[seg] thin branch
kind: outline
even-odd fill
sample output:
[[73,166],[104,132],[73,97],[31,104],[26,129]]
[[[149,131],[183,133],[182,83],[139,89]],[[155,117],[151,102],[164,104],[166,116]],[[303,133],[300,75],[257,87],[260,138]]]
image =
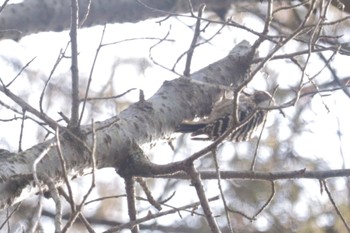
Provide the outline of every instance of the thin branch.
[[[286,59],[290,59],[293,57],[305,55],[309,53],[310,51],[310,49],[306,49],[308,50],[302,50],[291,53],[286,54],[278,55],[273,56],[270,60]],[[326,51],[337,51],[338,49],[338,47],[333,46],[331,47],[314,48],[310,48],[313,53],[318,53]],[[260,62],[264,60],[266,58],[264,57],[253,58],[252,64]]]
[[174,42],[174,40],[172,39],[161,38],[153,37],[139,37],[135,38],[131,38],[125,39],[119,41],[107,43],[101,44],[101,47],[109,46],[111,45],[115,45],[121,43],[132,41],[141,40],[157,40],[161,42],[164,41],[170,42]]
[[61,169],[62,169],[63,177],[65,182],[64,182],[67,188],[68,192],[68,202],[70,205],[72,213],[73,212],[75,212],[75,204],[73,198],[73,193],[67,173],[66,162],[67,161],[65,161],[61,146],[60,139],[60,132],[58,127],[56,130],[56,138],[57,150],[60,161]]
[[[314,8],[315,0],[312,0],[312,4],[303,21],[296,30],[285,39],[277,44],[263,60],[263,61],[258,64],[255,68],[255,69],[251,71],[248,77],[242,84],[244,86],[248,84],[262,68],[266,65],[268,61],[270,61],[275,54],[285,45],[290,41],[303,33],[305,33],[306,27],[304,27],[306,23],[309,19],[313,8]],[[256,50],[259,45],[260,45],[259,40],[252,46]],[[309,53],[307,54],[310,54],[310,50]]]
[[271,182],[271,186],[272,190],[270,195],[268,199],[262,207],[251,217],[244,213],[244,212],[227,207],[230,212],[238,214],[251,221],[255,221],[257,216],[270,204],[274,196],[275,192],[275,185],[273,181],[269,181]]
[[56,130],[59,127],[66,132],[89,151],[91,152],[91,150],[83,140],[82,140],[72,132],[69,129],[63,128],[55,121],[48,116],[44,113],[41,113],[37,110],[27,103],[22,99],[13,93],[8,89],[5,87],[1,79],[0,80],[1,85],[2,83],[2,87],[0,84],[0,91],[4,93],[6,95],[12,100],[22,107],[22,109],[27,109],[25,110],[33,114],[50,126],[51,128]]
[[201,17],[204,11],[206,5],[205,4],[201,4],[199,8],[198,15],[197,19],[194,33],[192,41],[189,49],[187,53],[187,56],[185,68],[183,75],[186,77],[189,77],[190,75],[190,71],[191,63],[194,51],[198,38],[200,34],[200,27]]
[[346,96],[347,95],[350,99],[350,93],[347,87],[342,83],[335,70],[335,69],[332,68],[331,63],[330,65],[331,60],[335,54],[331,54],[333,55],[328,59],[326,59],[324,55],[321,52],[319,55],[322,61],[324,61],[324,62],[328,69],[331,73],[334,80],[337,84],[339,86],[343,89],[342,90]]
[[45,82],[45,84],[42,91],[40,96],[39,105],[41,113],[43,113],[44,112],[43,107],[43,101],[44,95],[49,83],[51,80],[53,76],[53,74],[63,58],[64,58],[66,52],[70,43],[71,42],[68,42],[64,50],[62,49],[61,49],[57,58],[54,65],[53,66],[51,70],[48,78]]
[[80,24],[79,27],[83,27],[82,26],[86,21],[90,13],[90,10],[92,1],[90,0],[88,2],[86,11],[83,18],[82,19]]
[[[84,204],[87,205],[98,201],[102,201],[104,200],[118,198],[124,197],[124,198],[128,196],[126,194],[122,194],[120,195],[106,196],[98,198],[95,199],[87,202]],[[178,210],[178,212],[181,218],[180,210],[178,208],[171,205],[166,204],[166,202],[170,200],[175,194],[175,191],[172,195],[165,200],[164,200],[158,203],[163,206]],[[182,211],[190,213],[193,215],[204,216],[203,214],[196,212],[192,210],[182,210]],[[140,201],[144,201],[149,202],[149,200],[145,198],[139,196],[135,196],[136,200]]]
[[193,164],[190,164],[186,170],[186,172],[191,178],[191,182],[192,184],[195,188],[202,207],[204,213],[207,221],[212,233],[221,233],[221,232],[216,221],[214,217],[207,198],[205,192],[201,179],[200,175],[197,171]]
[[226,200],[223,189],[222,188],[221,182],[220,171],[219,164],[217,160],[217,155],[216,151],[213,150],[213,158],[216,171],[217,175],[218,189],[219,187],[220,194],[224,207],[227,224],[228,228],[229,228],[229,232],[232,233],[234,232],[232,228],[232,226],[229,214],[227,210],[228,210],[227,205],[228,207]]
[[51,149],[52,147],[56,146],[56,143],[51,143],[45,148],[33,163],[32,167],[33,173],[33,178],[36,185],[38,186],[39,190],[39,196],[38,205],[36,208],[35,213],[31,221],[33,221],[33,223],[30,230],[27,231],[30,232],[36,232],[37,227],[39,223],[40,217],[42,212],[42,208],[44,195],[42,186],[42,182],[40,182],[39,177],[39,175],[41,179],[44,179],[43,174],[38,174],[37,167],[37,166],[39,163],[47,154]]
[[[50,130],[45,127],[42,122],[37,119],[35,119],[32,117],[26,115],[25,118],[25,120],[29,119],[31,120],[41,127],[46,131],[49,133],[51,133]],[[23,115],[23,109],[22,112],[21,112],[15,108],[7,104],[0,100],[0,105],[1,105],[17,114]],[[23,120],[22,117],[17,117],[19,116],[14,115],[14,117],[6,119],[0,119],[1,122],[8,122],[16,120]]]
[[71,73],[72,87],[71,94],[72,98],[71,113],[70,123],[69,126],[73,129],[78,129],[79,125],[79,82],[78,59],[78,50],[77,35],[77,31],[79,23],[79,9],[78,0],[71,0],[71,28],[70,32],[71,48]]
[[[126,176],[128,177],[124,177],[125,187],[126,192],[127,196],[128,216],[129,215],[130,222],[132,222],[136,220],[137,210],[136,212],[135,199],[135,190],[134,183],[135,185],[134,178],[130,176]],[[134,233],[139,233],[139,228],[138,224],[134,224],[136,225],[131,226],[131,232]]]
[[[265,127],[266,121],[267,123],[267,119],[268,111],[264,118],[264,120],[261,127],[261,130],[258,137],[257,144],[256,143],[253,159],[250,168],[251,172],[252,171],[254,170],[257,157],[259,147],[261,140],[262,135]],[[276,86],[273,91],[272,96],[271,100],[270,98],[269,106],[271,106],[272,105],[274,101],[274,97],[277,90],[278,86]]]
[[116,99],[122,97],[132,91],[138,89],[136,88],[132,88],[118,95],[105,97],[94,97],[82,99],[81,98],[80,102],[83,101],[88,101],[103,100]]
[[92,140],[91,157],[91,164],[92,162],[91,169],[91,184],[88,190],[84,196],[81,202],[77,207],[77,213],[79,212],[80,219],[83,219],[83,222],[89,231],[90,232],[94,232],[93,228],[91,226],[85,218],[81,213],[81,211],[85,205],[85,203],[92,192],[96,185],[96,179],[95,175],[96,167],[96,150],[97,142],[96,133],[96,129],[95,124],[93,119],[92,118],[91,122],[93,134],[92,136],[93,142]]
[[90,225],[82,214],[81,212],[84,206],[87,199],[96,185],[95,182],[96,161],[95,157],[96,149],[96,131],[94,122],[92,119],[92,134],[93,132],[92,138],[93,140],[92,144],[92,148],[88,151],[90,151],[91,159],[91,163],[92,175],[91,184],[88,190],[85,195],[84,195],[80,204],[71,208],[75,210],[76,211],[72,211],[72,216],[71,214],[70,218],[67,223],[62,230],[62,232],[67,232],[69,229],[71,227],[78,217],[83,221],[89,232],[94,232],[93,228]]
[[148,187],[147,184],[143,178],[139,177],[137,177],[136,180],[139,184],[144,192],[147,198],[147,199],[151,205],[155,207],[156,209],[160,211],[162,209],[161,204],[154,199],[151,192]]
[[275,194],[275,185],[274,181],[271,181],[271,193],[269,197],[265,203],[257,212],[252,218],[255,219],[271,202],[272,201]]
[[82,120],[82,118],[84,114],[86,104],[88,95],[89,92],[92,79],[92,77],[96,62],[101,48],[102,48],[102,44],[105,33],[106,25],[104,25],[102,33],[100,40],[100,42],[95,54],[94,58],[90,71],[88,82],[85,93],[85,95],[81,112],[78,125],[80,125]]
[[[159,41],[153,45],[149,48],[149,59],[156,65],[166,70],[174,73],[180,76],[182,75],[178,73],[177,73],[174,68],[173,66],[173,69],[168,68],[165,66],[159,63],[154,59],[152,55],[152,51],[153,49],[164,41],[166,41],[168,37],[170,34],[171,29],[171,25],[170,24],[169,29],[165,36]],[[175,62],[175,64],[174,67],[176,64]]]
[[7,89],[20,75],[20,73],[21,75],[23,71],[37,58],[35,57],[31,59],[27,64],[23,66],[16,76],[7,84],[6,85]]
[[[224,171],[220,171],[220,175],[221,179],[231,179],[254,180],[269,180],[267,181],[275,180],[298,179],[322,179],[340,177],[350,177],[350,169],[341,169],[318,171],[308,171],[305,169],[299,169],[301,170],[274,172],[269,172],[247,171],[229,171],[231,170]],[[186,179],[186,180],[190,179],[189,175],[184,172],[179,172],[175,174],[159,175],[154,178]],[[212,179],[217,179],[217,173],[214,171],[199,171],[200,176],[203,180]]]
[[350,232],[350,228],[346,222],[343,215],[342,214],[336,205],[336,204],[333,198],[331,193],[328,188],[326,181],[323,179],[321,180],[320,181],[320,182],[324,188],[324,189],[326,192],[330,201],[332,204],[337,214],[341,219],[341,221],[342,221],[344,225],[347,230],[347,232]]
[[293,4],[286,6],[280,7],[275,10],[274,10],[273,14],[275,14],[279,12],[279,11],[288,10],[296,9],[297,7],[302,6],[308,3],[306,2],[308,1],[301,1],[303,2],[293,5]]
[[61,232],[62,222],[62,205],[58,190],[53,180],[49,177],[45,177],[45,179],[44,180],[49,189],[50,195],[54,201],[56,210],[54,220],[55,229],[55,233],[59,233]]
[[22,150],[22,142],[23,138],[24,126],[25,119],[26,109],[22,109],[22,118],[20,131],[19,142],[18,148],[18,152],[21,152]]
[[5,0],[0,8],[0,15],[1,13],[6,6],[9,1],[10,0]]
[[[207,39],[203,38],[202,37],[202,42],[196,43],[194,46],[194,48],[210,42],[213,39],[222,31],[227,24],[225,23],[221,23],[222,25],[212,36]],[[171,71],[175,72],[176,67],[181,59],[188,53],[188,50],[179,55],[178,57],[174,63],[173,68],[172,66]],[[206,18],[200,18],[200,20],[204,20]]]
[[[60,233],[63,233],[68,231],[70,226],[71,226],[76,219],[78,217],[85,225],[87,229],[90,233],[95,233],[95,232],[88,222],[86,218],[80,213],[82,212],[76,211],[69,217],[69,218],[65,226]],[[58,189],[61,196],[62,196],[66,199],[65,200],[69,201],[69,197],[61,187],[58,188]],[[73,208],[78,209],[78,207],[76,206]]]
[[[198,202],[197,202],[190,204],[176,208],[170,210],[159,212],[154,214],[150,213],[146,216],[142,218],[140,218],[134,221],[111,228],[103,232],[104,233],[112,233],[117,232],[123,229],[129,229],[135,225],[151,220],[164,216],[165,216],[176,213],[180,211],[184,211],[188,209],[194,208],[200,205],[202,203]],[[208,199],[209,202],[218,200],[220,198],[217,196],[213,197]]]
[[18,211],[22,203],[21,202],[17,204],[16,204],[10,214],[7,213],[10,211],[10,208],[6,209],[6,219],[4,219],[4,221],[0,226],[0,230],[2,230],[2,229],[7,223],[9,226],[9,221],[10,219],[13,215],[14,214]]
[[258,50],[256,49],[265,41],[268,36],[269,28],[271,24],[273,17],[273,0],[268,0],[268,4],[266,16],[265,21],[264,28],[261,34],[264,36],[259,36],[259,37],[255,42],[253,46],[254,50]]
[[233,109],[236,114],[233,114],[233,120],[227,130],[215,140],[210,144],[208,146],[193,154],[189,157],[182,161],[180,161],[181,163],[188,164],[193,162],[199,158],[205,155],[209,152],[213,150],[215,148],[224,140],[234,131],[239,129],[249,122],[254,115],[258,109],[255,109],[250,115],[246,117],[246,119],[238,123],[235,123],[235,121],[238,122],[238,111],[237,113],[238,107],[238,93],[240,92],[239,88],[240,89],[244,87],[242,86],[238,88],[238,89],[234,94],[234,100]]
[[52,119],[44,113],[42,113],[38,111],[19,97],[13,93],[7,88],[3,85],[0,85],[0,91],[4,93],[6,95],[12,100],[22,107],[22,109],[26,109],[29,112],[33,114],[46,123],[53,129],[55,129],[59,126],[57,122]]

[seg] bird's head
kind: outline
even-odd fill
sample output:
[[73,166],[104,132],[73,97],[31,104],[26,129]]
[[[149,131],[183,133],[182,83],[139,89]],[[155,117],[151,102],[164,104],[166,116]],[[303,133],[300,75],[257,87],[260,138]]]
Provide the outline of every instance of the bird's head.
[[242,93],[246,96],[244,98],[248,97],[249,98],[255,103],[257,107],[265,108],[269,106],[271,101],[272,101],[273,104],[275,102],[274,99],[270,93],[265,91],[261,91],[256,90],[253,94],[248,94],[244,92]]
[[274,102],[274,100],[272,96],[269,92],[263,91],[257,91],[253,94],[254,102],[258,105],[256,106],[263,107],[268,107],[271,101]]

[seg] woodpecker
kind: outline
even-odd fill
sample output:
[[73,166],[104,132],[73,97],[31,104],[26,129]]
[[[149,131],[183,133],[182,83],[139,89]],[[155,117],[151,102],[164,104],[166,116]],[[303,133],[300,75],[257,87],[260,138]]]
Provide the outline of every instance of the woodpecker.
[[[267,112],[266,110],[259,109],[259,107],[267,107],[272,98],[269,93],[262,91],[257,91],[250,95],[243,92],[239,97],[238,106],[238,121],[233,127],[233,117],[234,111],[233,106],[233,99],[225,99],[215,104],[211,112],[207,117],[194,122],[184,122],[177,128],[176,132],[186,133],[190,133],[194,140],[215,140],[229,129],[233,129],[227,137],[228,140],[237,142],[249,140],[257,129],[263,122]],[[197,135],[206,135],[206,138],[198,138]]]

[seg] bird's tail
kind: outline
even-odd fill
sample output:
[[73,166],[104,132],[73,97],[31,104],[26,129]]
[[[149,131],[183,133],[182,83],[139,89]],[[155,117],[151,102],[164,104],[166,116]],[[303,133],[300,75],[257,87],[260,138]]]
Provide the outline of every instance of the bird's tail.
[[204,128],[207,125],[203,123],[198,123],[192,122],[190,123],[183,123],[177,127],[176,131],[174,132],[187,133],[193,133],[199,130]]

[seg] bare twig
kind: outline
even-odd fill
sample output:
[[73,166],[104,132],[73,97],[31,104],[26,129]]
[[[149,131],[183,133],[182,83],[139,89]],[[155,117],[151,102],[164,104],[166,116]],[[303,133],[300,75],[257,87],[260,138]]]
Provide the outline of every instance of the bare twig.
[[[264,120],[262,124],[261,130],[256,144],[253,159],[250,168],[251,171],[253,171],[255,166],[256,161],[259,147],[261,139],[265,126],[267,119],[268,112],[265,116]],[[269,105],[270,107],[272,103],[273,105],[274,100],[274,96],[277,90],[278,86],[276,86],[272,94],[272,98],[270,100]]]
[[[68,231],[70,226],[72,225],[76,218],[78,216],[81,221],[83,222],[87,229],[90,233],[95,233],[95,232],[86,219],[79,211],[75,211],[74,213],[73,211],[73,216],[70,216],[70,217],[67,222],[65,226],[60,233],[62,232],[63,233]],[[61,196],[62,196],[66,199],[65,200],[69,201],[70,198],[69,197],[61,187],[58,188],[58,189]],[[78,207],[76,206],[74,206],[74,209],[78,209]]]
[[[126,176],[128,177],[124,177],[125,187],[126,192],[127,196],[128,216],[129,215],[130,222],[135,221],[137,213],[135,203],[135,190],[134,183],[135,185],[134,178],[130,176]],[[138,224],[134,224],[136,225],[131,226],[131,229],[132,233],[137,233],[139,232],[139,228]]]
[[55,129],[59,126],[57,122],[52,119],[47,115],[38,111],[19,97],[13,93],[7,88],[5,86],[1,86],[0,84],[0,91],[2,92],[19,105],[24,109],[29,112],[33,114],[37,117],[42,120],[47,124],[53,129]]
[[[306,171],[306,169],[299,170],[288,171],[278,172],[269,172],[247,171],[220,171],[220,175],[221,179],[232,179],[255,180],[275,180],[298,179],[322,179],[340,177],[350,177],[350,169],[341,169],[318,171]],[[175,174],[163,175],[159,175],[155,178],[161,178],[184,179],[190,179],[187,173],[183,172],[179,172]],[[200,171],[201,178],[204,180],[211,179],[217,179],[217,173],[214,171]]]
[[54,226],[55,224],[55,232],[61,232],[62,222],[62,206],[61,201],[58,190],[53,181],[50,177],[45,177],[45,179],[44,180],[47,185],[49,189],[50,195],[55,203],[55,209],[56,207]]
[[[306,49],[308,50],[302,50],[286,54],[281,55],[277,55],[273,56],[270,60],[286,59],[290,59],[297,56],[301,56],[309,53],[310,51],[310,49]],[[326,51],[337,51],[338,49],[338,47],[334,46],[330,47],[314,48],[310,48],[313,53],[318,53]],[[258,57],[260,58],[254,58],[252,62],[253,63],[257,63],[262,61],[266,58],[262,57]]]
[[84,112],[87,100],[88,94],[89,92],[92,79],[92,77],[96,62],[101,48],[102,48],[102,44],[105,33],[106,25],[104,25],[100,40],[100,42],[95,54],[94,58],[90,71],[88,82],[85,93],[85,95],[81,112],[79,120],[79,126],[81,123]]
[[92,192],[96,185],[95,170],[96,172],[96,150],[97,142],[96,133],[96,129],[95,124],[93,118],[91,121],[93,135],[92,136],[93,141],[92,142],[91,155],[90,153],[91,159],[91,184],[88,190],[84,196],[81,202],[77,208],[78,211],[76,212],[80,212],[80,219],[83,219],[83,222],[89,231],[90,232],[94,232],[93,228],[91,226],[85,218],[81,213],[81,211],[85,205],[85,203]]
[[257,212],[252,218],[255,219],[271,202],[272,201],[275,194],[275,186],[274,181],[270,181],[271,183],[271,193],[269,197],[265,203]]
[[79,125],[79,82],[78,59],[78,50],[77,35],[77,31],[79,23],[79,7],[78,0],[71,0],[71,27],[70,31],[71,49],[71,62],[72,88],[71,92],[72,99],[71,112],[70,125],[69,123],[70,128],[74,129],[78,129]]
[[[203,42],[199,42],[194,45],[194,48],[210,42],[213,39],[222,31],[227,24],[225,23],[223,23],[221,27],[210,37],[208,39],[202,38],[201,37],[202,41]],[[188,50],[187,50],[180,55],[178,57],[174,63],[173,67],[170,70],[175,72],[176,67],[181,59],[186,55],[188,54]],[[201,18],[201,20],[204,20],[204,18]]]
[[32,219],[33,223],[31,226],[31,229],[27,232],[35,232],[39,222],[42,210],[42,206],[43,202],[44,194],[42,186],[42,184],[39,179],[39,175],[41,179],[44,179],[46,177],[41,177],[45,175],[43,174],[38,174],[37,170],[37,166],[39,163],[47,154],[51,149],[52,147],[56,146],[56,143],[51,143],[45,148],[33,163],[32,167],[33,173],[33,178],[36,185],[38,186],[40,195],[39,196],[38,205],[35,211],[35,213]]
[[271,189],[272,187],[271,193],[268,199],[262,207],[251,217],[241,211],[232,209],[232,208],[227,207],[230,212],[238,214],[251,221],[257,220],[256,219],[256,218],[271,202],[274,196],[275,192],[275,185],[273,181],[269,181],[271,182]]
[[86,11],[83,18],[82,19],[79,25],[79,27],[83,27],[82,26],[85,22],[86,21],[88,16],[89,16],[91,6],[91,2],[93,1],[89,0],[88,2]]
[[66,49],[61,49],[57,58],[54,65],[53,66],[51,70],[48,78],[45,82],[45,84],[42,91],[40,96],[39,105],[41,113],[43,113],[44,112],[43,107],[43,101],[44,95],[49,83],[51,80],[53,76],[53,74],[61,61],[64,57],[70,43],[71,42],[68,42],[65,48]]
[[[84,196],[81,202],[78,206],[71,206],[71,208],[75,211],[72,211],[72,216],[71,214],[70,218],[67,223],[62,230],[62,232],[67,232],[72,225],[76,220],[78,217],[83,221],[89,232],[94,232],[93,228],[90,225],[85,218],[81,213],[83,206],[84,206],[87,199],[91,193],[95,186],[95,179],[96,161],[95,157],[96,149],[96,131],[94,122],[92,119],[92,133],[93,133],[92,137],[93,141],[92,144],[92,148],[90,149],[91,153],[91,160],[92,166],[91,164],[92,171],[92,175],[91,184],[88,190]],[[70,199],[70,198],[71,197],[67,198]]]
[[335,56],[335,52],[329,59],[326,59],[324,55],[321,53],[319,53],[320,58],[323,60],[328,69],[331,73],[334,80],[337,84],[341,88],[345,95],[346,94],[350,99],[350,93],[346,85],[343,84],[340,79],[336,73],[335,69],[333,69],[330,63],[334,56]]
[[268,4],[267,10],[264,27],[263,32],[260,34],[264,36],[259,36],[259,38],[257,39],[252,47],[255,49],[253,50],[257,50],[258,47],[265,41],[268,36],[267,35],[269,31],[269,28],[271,24],[273,17],[273,0],[268,0],[267,6]]
[[221,198],[224,206],[225,214],[228,228],[230,233],[234,233],[233,232],[232,226],[229,214],[227,210],[228,210],[228,208],[226,200],[223,189],[222,188],[221,182],[220,171],[219,165],[217,159],[217,155],[216,151],[213,150],[213,157],[216,171],[217,175],[218,186],[220,193]]
[[14,210],[11,210],[11,213],[7,213],[10,211],[8,208],[6,211],[7,212],[6,215],[6,220],[5,218],[3,222],[0,226],[0,230],[2,230],[2,229],[6,224],[9,225],[9,221],[10,219],[13,215],[14,214],[18,211],[21,205],[21,201],[20,203],[16,204],[13,209]]
[[22,117],[21,126],[19,139],[18,152],[21,152],[22,150],[22,142],[23,138],[24,126],[25,119],[26,109],[22,109]]
[[151,192],[148,187],[147,184],[143,178],[139,177],[137,177],[136,180],[139,184],[144,192],[147,198],[147,199],[151,205],[155,207],[156,209],[160,210],[162,209],[161,204],[154,199]]
[[116,99],[122,97],[132,91],[138,89],[136,88],[132,88],[118,95],[105,97],[94,97],[82,99],[79,101],[88,101],[103,100]]
[[168,37],[170,34],[171,29],[171,25],[170,24],[169,29],[165,36],[159,41],[153,45],[149,48],[149,57],[152,62],[156,65],[164,69],[174,73],[180,76],[181,76],[181,74],[176,72],[174,69],[175,68],[171,69],[170,69],[163,65],[159,63],[154,59],[152,55],[152,51],[153,49],[164,41],[166,41]]
[[341,219],[341,221],[342,221],[344,225],[347,230],[347,232],[350,232],[350,228],[348,224],[346,222],[343,215],[342,214],[338,208],[333,198],[331,193],[328,188],[327,185],[326,181],[323,179],[319,181],[321,182],[320,183],[326,192],[330,201],[332,204],[337,214]]
[[27,64],[23,66],[16,76],[7,84],[6,85],[7,88],[14,82],[27,67],[37,58],[35,57],[31,59]]
[[58,127],[56,130],[56,138],[57,150],[59,158],[64,180],[68,191],[68,201],[70,205],[72,213],[73,212],[75,212],[75,204],[73,198],[73,192],[70,183],[67,173],[66,162],[63,155],[60,140],[60,132]]
[[157,40],[161,42],[164,41],[170,42],[174,42],[174,40],[172,39],[161,38],[151,37],[139,37],[137,38],[132,38],[124,39],[119,41],[107,43],[101,44],[102,47],[113,45],[119,44],[121,43],[133,41],[140,40]]
[[[130,229],[135,225],[151,220],[157,218],[171,214],[176,213],[179,211],[185,211],[185,210],[193,208],[200,205],[202,203],[198,202],[196,202],[191,204],[190,204],[176,208],[170,210],[164,211],[154,214],[151,213],[144,217],[128,223],[114,227],[111,228],[103,232],[104,233],[112,233],[117,232],[123,229]],[[209,202],[218,200],[220,198],[217,196],[213,197],[208,199]]]
[[10,0],[5,0],[0,8],[0,14],[6,6],[9,1]]
[[212,232],[213,233],[219,233],[221,232],[216,221],[214,217],[207,198],[205,192],[200,176],[200,175],[195,168],[193,164],[190,164],[186,170],[186,172],[191,178],[191,182],[192,184],[195,188],[202,207],[204,213],[209,226]]
[[189,77],[190,75],[190,71],[191,63],[194,51],[198,38],[200,34],[200,26],[201,18],[205,8],[205,4],[201,4],[199,8],[198,15],[197,19],[194,33],[192,41],[189,49],[187,53],[187,57],[186,62],[184,73],[183,73],[185,77]]

